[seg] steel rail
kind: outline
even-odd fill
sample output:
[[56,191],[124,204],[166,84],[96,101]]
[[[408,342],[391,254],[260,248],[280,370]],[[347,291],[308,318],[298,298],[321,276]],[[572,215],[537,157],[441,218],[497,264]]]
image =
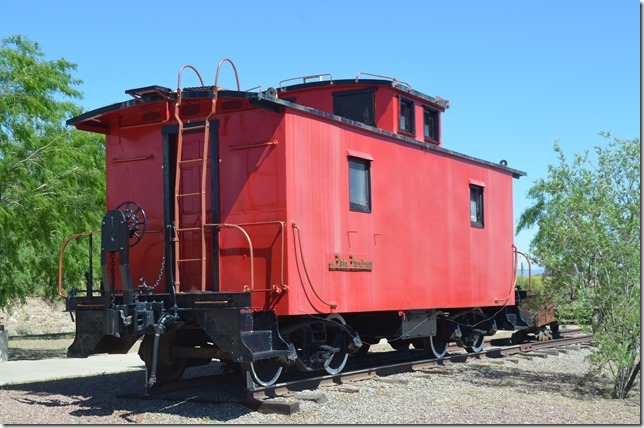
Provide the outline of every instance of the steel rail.
[[[371,361],[366,362],[370,367],[358,368],[334,375],[328,375],[296,379],[266,387],[247,388],[245,397],[234,401],[226,401],[245,405],[252,410],[268,413],[292,414],[299,411],[299,401],[288,400],[289,396],[293,391],[316,390],[324,386],[343,384],[397,374],[415,372],[465,362],[469,360],[498,359],[514,355],[522,355],[526,357],[537,354],[542,349],[546,355],[546,349],[591,343],[594,339],[592,335],[569,336],[544,342],[530,343],[501,347],[493,347],[479,353],[455,353],[440,359],[425,359],[421,350],[406,352],[395,351],[370,353]],[[122,398],[174,400],[172,398],[163,398],[162,394],[188,389],[218,385],[239,381],[240,373],[227,371],[221,374],[184,379],[172,382],[157,384],[143,395],[127,394]],[[578,333],[581,329],[574,329],[561,332],[565,334]],[[213,402],[192,397],[188,401],[199,402]],[[393,360],[400,360],[394,363],[379,365],[378,361],[385,362]],[[303,372],[294,375],[305,375]]]
[[[467,362],[469,360],[491,359],[524,354],[539,350],[592,342],[594,340],[592,335],[583,334],[576,336],[559,338],[544,342],[527,343],[509,346],[494,346],[479,353],[467,353],[463,352],[450,354],[440,359],[427,359],[421,350],[401,352],[397,351],[376,352],[368,354],[372,361],[368,361],[369,367],[359,367],[333,375],[327,374],[319,376],[301,378],[307,374],[301,373],[295,373],[296,378],[265,387],[258,386],[247,390],[247,396],[252,399],[273,398],[293,391],[314,390],[322,386],[352,382],[382,376],[411,372],[447,364]],[[157,384],[147,392],[154,395],[231,381],[237,381],[240,373],[230,372],[194,378],[181,379],[171,382]],[[578,333],[582,329],[575,329],[564,332],[564,334]],[[455,346],[450,346],[450,352],[462,348]]]
[[[475,360],[488,359],[499,359],[513,355],[534,356],[541,350],[590,343],[594,340],[592,335],[583,334],[574,336],[568,336],[544,342],[527,343],[509,346],[495,346],[478,353],[458,353],[450,354],[440,359],[426,359],[421,350],[402,352],[392,350],[388,352],[373,352],[361,358],[370,357],[371,361],[363,362],[370,367],[359,367],[334,375],[327,374],[320,376],[301,378],[307,373],[296,373],[292,375],[301,377],[265,387],[246,388],[246,397],[240,400],[238,404],[243,404],[256,411],[287,414],[296,413],[300,403],[286,400],[265,400],[269,398],[287,398],[293,391],[316,390],[324,386],[343,384],[396,374],[407,373]],[[238,382],[240,378],[239,372],[227,372],[214,375],[197,377],[157,384],[142,396],[129,394],[123,398],[144,398],[151,399],[162,394],[183,390],[202,387],[211,388],[215,385],[223,385],[230,382]],[[579,333],[582,329],[572,329],[561,333],[565,334]],[[398,361],[391,364],[392,359]]]
[[439,359],[421,359],[380,366],[354,370],[332,375],[325,375],[279,383],[272,386],[249,388],[247,394],[254,399],[271,398],[289,393],[293,391],[312,390],[327,385],[340,384],[373,378],[377,376],[385,376],[416,371],[427,368],[453,363],[460,363],[472,359],[499,358],[517,354],[521,354],[542,349],[553,348],[574,344],[589,343],[594,340],[593,335],[582,335],[580,336],[568,337],[542,342],[522,344],[505,347],[496,347],[477,353],[463,353],[448,355]]

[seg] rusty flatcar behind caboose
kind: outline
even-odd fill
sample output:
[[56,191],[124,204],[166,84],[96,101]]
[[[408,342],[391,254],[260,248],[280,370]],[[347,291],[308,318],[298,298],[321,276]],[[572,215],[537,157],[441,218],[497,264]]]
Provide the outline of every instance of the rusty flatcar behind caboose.
[[179,378],[187,366],[205,364],[214,358],[241,365],[256,384],[273,384],[285,367],[296,366],[302,370],[342,371],[349,355],[385,338],[396,348],[423,347],[432,355],[443,356],[452,340],[473,352],[481,350],[484,336],[501,329],[525,329],[515,301],[516,250],[513,244],[512,182],[525,173],[444,149],[441,140],[441,115],[450,104],[441,98],[428,96],[395,79],[361,73],[354,79],[334,81],[330,75],[305,76],[295,85],[252,91],[222,89],[217,82],[221,65],[231,61],[223,59],[216,71],[215,86],[181,87],[184,72],[197,72],[190,65],[180,69],[177,90],[156,86],[128,90],[131,100],[85,113],[67,122],[81,130],[106,134],[107,212],[101,228],[101,287],[65,294],[69,310],[76,313],[77,334],[67,355],[82,358],[97,353],[124,353],[143,335],[140,353],[149,370],[149,383]]

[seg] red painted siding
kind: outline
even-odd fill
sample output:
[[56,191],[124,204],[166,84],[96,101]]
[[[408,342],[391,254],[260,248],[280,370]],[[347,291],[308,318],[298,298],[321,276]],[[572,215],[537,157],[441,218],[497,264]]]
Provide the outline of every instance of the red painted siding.
[[[207,184],[207,223],[241,224],[253,244],[254,273],[252,282],[250,248],[244,234],[237,228],[223,228],[219,233],[219,291],[242,291],[254,282],[255,290],[268,290],[283,283],[289,286],[288,292],[280,294],[264,291],[253,293],[253,306],[275,308],[278,314],[293,314],[494,306],[514,302],[513,257],[512,172],[446,153],[423,150],[399,139],[288,107],[275,111],[247,108],[217,115],[216,139],[220,214],[213,219],[211,178]],[[127,199],[141,203],[148,215],[148,234],[131,252],[132,278],[145,277],[148,284],[155,282],[161,265],[163,246],[163,191],[162,126],[173,125],[173,121],[120,129],[116,119],[127,111],[105,114],[112,126],[107,138],[107,205],[110,210]],[[348,156],[364,156],[370,163],[372,209],[370,213],[350,211]],[[376,118],[378,127],[397,133],[398,105],[394,88],[380,87],[376,92]],[[332,114],[332,89],[319,88],[313,91],[285,92],[281,97],[296,96],[296,101]],[[484,184],[485,227],[481,229],[470,226],[470,182]],[[337,257],[372,262],[372,271],[341,271],[328,269]],[[198,290],[199,270],[186,264],[181,267],[182,291]],[[184,226],[201,224],[197,203],[186,199],[183,204]],[[184,169],[183,192],[190,192],[198,189],[199,167]],[[199,153],[204,142],[201,132],[186,135],[184,151]],[[210,229],[207,236],[208,291],[215,291]],[[187,258],[198,253],[197,236],[184,235],[181,250]],[[416,139],[423,141],[422,104],[416,100]],[[210,158],[208,176],[213,164]]]
[[[407,309],[414,308],[492,306],[512,292],[512,175],[439,154],[430,153],[341,125],[318,120],[299,113],[286,114],[288,219],[296,222],[302,230],[304,257],[314,287],[323,300],[337,302],[337,312]],[[348,196],[348,149],[371,154],[372,213],[350,212]],[[287,313],[329,312],[329,307],[316,298],[306,278],[302,279],[297,264],[291,261],[289,265],[289,307],[280,309]],[[469,179],[485,182],[485,229],[470,227],[469,210]],[[337,252],[347,259],[352,254],[358,259],[373,261],[373,272],[347,272],[329,271],[328,267]]]

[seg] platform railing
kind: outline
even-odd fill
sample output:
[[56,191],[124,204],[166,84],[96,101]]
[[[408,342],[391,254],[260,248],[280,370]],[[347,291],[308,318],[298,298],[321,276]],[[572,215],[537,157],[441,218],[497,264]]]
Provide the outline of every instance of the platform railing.
[[[90,275],[92,275],[92,236],[101,233],[101,231],[91,231],[78,233],[72,235],[66,239],[62,246],[59,254],[58,271],[58,294],[61,298],[65,299],[69,296],[63,293],[63,275],[64,257],[65,251],[69,243],[74,240],[78,238],[87,236],[90,240]],[[91,282],[86,290],[89,296],[93,291],[101,291],[91,289]]]
[[528,290],[530,293],[531,289],[532,283],[531,264],[529,259],[525,254],[518,250],[516,246],[512,246],[515,254],[514,268],[515,276],[515,284],[516,282],[516,278],[517,274],[516,273],[518,265],[518,259],[517,255],[521,255],[527,261],[528,267]]
[[[58,288],[57,293],[61,298],[65,299],[69,296],[63,292],[64,261],[68,245],[73,241],[79,238],[85,237],[89,237],[89,262],[88,271],[90,275],[93,275],[93,261],[94,257],[93,250],[93,235],[101,235],[101,231],[95,230],[94,231],[84,232],[74,234],[68,237],[64,242],[59,253],[58,270]],[[93,289],[93,281],[89,278],[86,290],[79,289],[75,291],[87,293],[88,296],[91,296],[93,292],[102,293],[106,291],[102,288]],[[148,229],[145,233],[161,233],[162,229]],[[109,290],[119,292],[122,290]]]
[[355,83],[359,83],[359,79],[361,75],[369,76],[373,77],[377,77],[390,80],[396,85],[403,85],[407,87],[409,92],[410,91],[412,90],[412,86],[405,82],[400,81],[396,78],[395,77],[387,76],[376,74],[365,72],[359,72],[355,79]]
[[279,82],[280,91],[284,91],[284,89],[282,85],[283,83],[295,80],[302,80],[302,83],[306,83],[307,81],[308,80],[316,78],[322,81],[324,77],[328,76],[330,84],[332,85],[333,83],[333,79],[331,74],[326,73],[324,74],[318,74],[302,76],[295,77],[283,80]]
[[[250,283],[244,285],[244,291],[255,292],[275,292],[279,294],[288,290],[288,285],[284,283],[285,249],[285,222],[281,221],[267,221],[263,222],[257,222],[233,224],[225,223],[217,223],[205,224],[204,227],[210,227],[220,229],[227,228],[239,231],[247,242],[249,248],[250,268]],[[280,284],[273,284],[271,288],[261,289],[255,289],[254,246],[250,235],[244,228],[263,225],[274,225],[279,226],[280,244]],[[57,292],[60,297],[64,299],[68,299],[68,294],[64,293],[63,288],[63,283],[64,261],[67,248],[70,243],[78,238],[87,237],[91,240],[93,235],[100,235],[101,231],[91,231],[87,232],[77,233],[68,237],[64,242],[59,253],[58,272],[58,288]],[[103,292],[99,289],[90,289],[92,283],[89,283],[87,289],[77,291],[85,292],[90,295],[94,292]],[[90,274],[92,274],[92,259],[93,255],[90,253]],[[93,242],[90,242],[90,252],[92,251]]]

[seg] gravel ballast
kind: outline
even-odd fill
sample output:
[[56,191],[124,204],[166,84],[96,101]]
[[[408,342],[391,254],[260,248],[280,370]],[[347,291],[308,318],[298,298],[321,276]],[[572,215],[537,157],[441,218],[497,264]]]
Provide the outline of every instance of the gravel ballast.
[[[601,396],[608,383],[577,386],[586,371],[589,349],[581,348],[545,358],[511,358],[471,361],[408,373],[325,387],[314,392],[306,391],[277,399],[300,402],[300,411],[291,415],[257,413],[239,403],[244,397],[241,381],[230,384],[209,386],[146,398],[142,396],[145,373],[141,371],[4,386],[0,388],[0,424],[215,424],[220,423],[255,424],[641,424],[640,385],[639,379],[626,400],[615,400]],[[189,369],[188,374],[213,374],[216,364],[205,367]],[[310,400],[311,395],[322,399]]]
[[[242,381],[175,392],[148,398],[143,397],[145,370],[0,386],[0,424],[217,424],[222,423],[245,424],[556,424],[641,424],[640,379],[636,381],[626,400],[614,400],[604,396],[610,385],[608,377],[579,388],[578,384],[587,372],[589,349],[581,348],[545,358],[507,358],[491,360],[477,360],[414,372],[325,387],[313,392],[306,391],[277,399],[299,402],[300,411],[291,415],[257,413],[240,403],[245,397]],[[74,336],[59,335],[46,341],[15,337],[20,335],[73,332],[74,326],[62,303],[31,299],[26,303],[0,314],[0,318],[9,332],[10,360],[63,357]],[[217,363],[189,369],[185,376],[216,374]],[[310,400],[311,396],[323,398],[316,401]]]

